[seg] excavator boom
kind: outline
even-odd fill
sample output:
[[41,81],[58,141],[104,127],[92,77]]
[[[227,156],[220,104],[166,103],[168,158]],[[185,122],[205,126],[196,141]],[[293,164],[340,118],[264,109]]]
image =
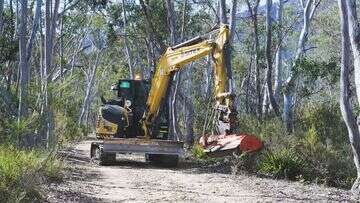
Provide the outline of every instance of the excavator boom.
[[[224,135],[223,137],[219,136],[212,137],[211,140],[207,141],[208,136],[204,136],[201,138],[204,148],[218,146],[219,150],[225,146],[222,143],[226,137],[225,135],[234,134],[237,126],[236,108],[233,104],[235,95],[232,93],[231,86],[227,73],[225,57],[225,48],[229,42],[229,30],[227,25],[221,25],[218,29],[213,31],[210,33],[168,48],[165,53],[161,56],[152,80],[150,92],[146,103],[147,107],[142,120],[142,127],[145,133],[144,134],[147,139],[151,139],[151,126],[158,114],[162,101],[166,96],[170,81],[174,73],[180,70],[190,63],[201,58],[211,54],[213,61],[214,82],[215,108],[219,113],[216,123],[219,134]],[[251,145],[256,145],[249,151],[255,151],[261,148],[261,141]],[[217,37],[212,38],[215,33]],[[235,134],[235,140],[238,138]],[[250,139],[241,139],[245,141]],[[226,146],[229,148],[230,144]]]

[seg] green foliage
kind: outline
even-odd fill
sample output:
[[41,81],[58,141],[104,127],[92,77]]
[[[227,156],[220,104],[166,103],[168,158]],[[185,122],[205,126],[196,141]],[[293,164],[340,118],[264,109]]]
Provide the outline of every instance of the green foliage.
[[332,84],[336,83],[339,79],[339,74],[340,69],[338,65],[337,60],[336,58],[333,58],[328,61],[320,61],[309,58],[303,58],[296,63],[295,69],[295,73],[304,76],[305,81],[304,81],[307,86],[313,85],[315,81],[319,79],[326,79],[328,80],[330,84]]
[[265,174],[270,175],[276,178],[287,178],[291,180],[295,180],[301,173],[304,163],[292,149],[280,149],[282,150],[270,151],[266,152],[264,157],[259,165],[259,172]]
[[199,144],[195,144],[192,149],[192,153],[195,157],[199,159],[203,159],[206,158],[206,155],[203,149]]
[[39,187],[44,178],[48,178],[60,180],[61,178],[61,170],[62,166],[58,159],[54,155],[32,150],[30,151],[19,150],[10,145],[0,145],[0,201],[5,202],[12,201],[16,202],[21,201],[28,202],[41,201],[42,196]]
[[353,163],[351,154],[345,150],[336,150],[328,148],[321,144],[317,144],[310,146],[303,143],[305,146],[300,147],[297,149],[299,154],[303,157],[304,161],[306,164],[304,167],[302,176],[305,181],[310,182],[315,182],[324,184],[329,186],[345,188],[350,188],[355,179],[356,175],[356,171]]
[[304,146],[306,146],[307,147],[309,151],[315,151],[317,146],[319,142],[319,137],[316,130],[315,125],[312,125],[310,129],[305,133],[305,137],[302,139]]
[[0,36],[0,63],[3,63],[7,61],[12,61],[16,60],[16,56],[18,51],[18,45],[17,41],[9,39],[9,38],[2,36]]
[[[281,121],[275,118],[267,119],[260,122],[255,117],[249,116],[240,116],[239,123],[241,132],[245,132],[253,134],[261,138],[265,144],[263,151],[257,154],[257,160],[253,163],[256,167],[257,172],[261,174],[265,174],[275,178],[285,178],[293,180],[298,180],[306,182],[314,182],[330,186],[345,188],[350,188],[356,176],[356,170],[353,163],[350,148],[348,144],[346,127],[342,120],[338,104],[333,102],[317,102],[299,109],[296,113],[296,121],[295,132],[289,135],[285,130]],[[241,167],[246,170],[250,170],[249,167]]]
[[282,146],[287,146],[288,142],[291,140],[291,136],[288,136],[286,130],[283,125],[282,121],[278,118],[272,118],[265,120],[262,122],[258,120],[255,116],[241,116],[243,117],[239,117],[239,127],[241,132],[249,133],[257,136],[263,140],[266,140],[266,144],[270,145],[275,144],[281,143]]
[[339,147],[343,146],[348,143],[347,138],[347,131],[345,123],[343,122],[340,110],[338,103],[329,102],[325,103],[316,103],[310,104],[306,106],[298,113],[299,119],[299,127],[305,131],[305,135],[309,135],[311,129],[316,135],[321,143],[326,144],[329,142],[335,147]]
[[15,61],[17,58],[17,54],[19,49],[18,44],[18,42],[16,38],[14,38],[15,25],[13,17],[9,9],[5,9],[3,14],[3,18],[4,28],[2,33],[0,37],[0,64],[9,61]]
[[39,128],[40,124],[40,118],[37,114],[32,114],[31,116],[25,119],[21,119],[18,123],[17,119],[4,119],[3,121],[3,125],[0,129],[0,135],[3,139],[0,140],[0,143],[11,143],[20,146],[27,146],[26,143],[21,143],[22,139],[23,141],[25,137],[33,136],[35,132],[35,130]]
[[55,129],[55,134],[58,138],[58,143],[59,145],[63,145],[71,141],[78,140],[84,137],[84,134],[82,133],[82,129],[79,127],[77,122],[76,117],[72,117],[66,116],[60,113],[58,113],[55,118],[55,124],[56,122]]

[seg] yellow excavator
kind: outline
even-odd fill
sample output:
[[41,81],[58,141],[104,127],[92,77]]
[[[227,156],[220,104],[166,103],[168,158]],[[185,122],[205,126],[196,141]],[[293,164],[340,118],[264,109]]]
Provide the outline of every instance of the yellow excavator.
[[118,94],[115,99],[107,100],[102,97],[103,106],[100,108],[96,128],[97,141],[91,142],[91,159],[102,165],[110,164],[115,161],[117,153],[144,153],[148,161],[154,164],[173,167],[177,165],[179,158],[184,152],[182,142],[170,139],[168,126],[168,117],[169,113],[166,99],[169,93],[170,80],[175,73],[194,61],[210,54],[213,58],[214,86],[215,103],[214,107],[217,116],[214,123],[217,130],[216,135],[204,135],[200,138],[199,142],[207,154],[217,156],[227,154],[234,151],[256,151],[262,148],[262,141],[252,135],[244,134],[235,134],[237,129],[237,116],[234,101],[235,96],[231,91],[231,82],[227,73],[230,72],[226,69],[225,48],[229,42],[229,30],[227,25],[222,25],[205,34],[168,48],[160,58],[153,77],[151,83],[138,78],[121,80],[110,88]]

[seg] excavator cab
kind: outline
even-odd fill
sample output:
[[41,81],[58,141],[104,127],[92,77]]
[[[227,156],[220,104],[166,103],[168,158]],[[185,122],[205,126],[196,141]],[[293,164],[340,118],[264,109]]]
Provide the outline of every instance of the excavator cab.
[[116,92],[115,98],[109,99],[101,98],[103,104],[100,108],[96,128],[96,135],[98,140],[91,143],[91,158],[101,165],[107,165],[111,164],[115,161],[117,153],[144,153],[147,160],[152,163],[167,166],[176,166],[179,156],[183,154],[183,142],[169,140],[168,123],[168,119],[169,111],[167,105],[162,105],[152,127],[151,139],[145,139],[143,130],[141,125],[141,121],[146,110],[146,103],[150,88],[150,83],[145,80],[140,80],[122,79],[112,86],[111,90]]
[[[111,90],[116,92],[116,97],[109,100],[102,98],[103,105],[100,109],[96,131],[99,139],[116,138],[126,138],[143,137],[144,133],[141,127],[141,120],[146,109],[146,103],[150,88],[150,84],[147,80],[142,80],[120,79],[117,84],[112,85]],[[167,105],[162,105],[159,115],[154,123],[152,130],[153,139],[160,139],[165,140],[169,138],[168,125],[168,116],[169,114]],[[105,127],[106,124],[114,127]]]

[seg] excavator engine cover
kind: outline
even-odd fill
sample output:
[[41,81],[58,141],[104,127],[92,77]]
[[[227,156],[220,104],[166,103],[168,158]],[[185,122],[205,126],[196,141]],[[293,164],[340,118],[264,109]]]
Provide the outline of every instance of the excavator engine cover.
[[223,156],[232,154],[234,152],[241,152],[239,153],[248,152],[254,152],[258,151],[263,147],[263,143],[260,139],[253,135],[242,133],[238,134],[222,135],[205,135],[200,138],[199,143],[204,149],[204,151],[208,156],[215,157]]

